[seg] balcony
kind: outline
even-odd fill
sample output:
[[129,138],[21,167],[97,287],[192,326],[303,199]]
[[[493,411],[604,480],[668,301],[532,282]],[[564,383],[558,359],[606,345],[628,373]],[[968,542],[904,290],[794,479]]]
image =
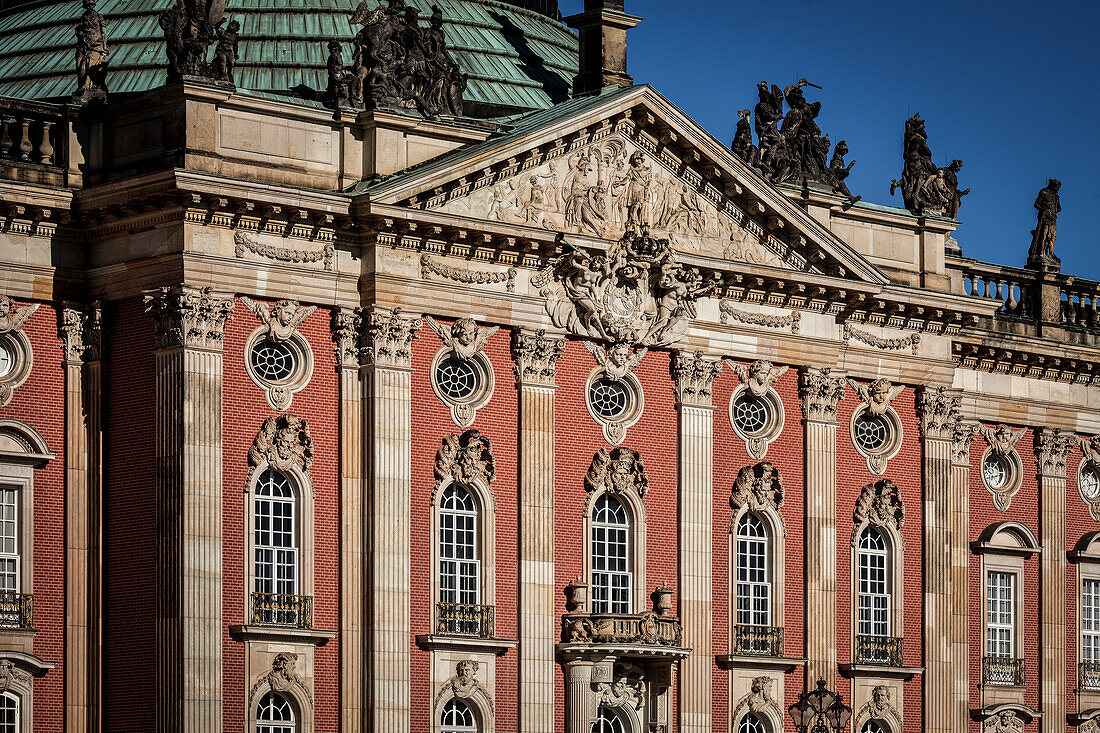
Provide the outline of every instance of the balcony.
[[1,591],[0,596],[0,629],[31,629],[33,618],[33,595],[8,591]]
[[901,667],[903,658],[903,639],[883,636],[859,635],[856,637],[855,656],[856,664],[877,665],[893,667]]
[[313,596],[306,596],[274,593],[252,592],[252,608],[250,624],[254,626],[279,627],[308,630],[313,628]]
[[494,638],[494,606],[484,605],[449,603],[441,602],[437,604],[437,618],[436,635],[473,637],[483,639]]
[[682,626],[678,619],[649,611],[641,614],[576,613],[566,614],[563,618],[563,642],[568,643],[630,645],[679,647],[682,640]]
[[783,628],[778,627],[751,625],[736,625],[734,632],[732,654],[738,656],[750,656],[783,657]]
[[982,678],[984,683],[988,685],[1017,686],[1024,686],[1024,660],[1010,657],[992,656],[987,656],[982,658]]
[[1100,691],[1100,662],[1081,662],[1079,665],[1079,686],[1081,690]]

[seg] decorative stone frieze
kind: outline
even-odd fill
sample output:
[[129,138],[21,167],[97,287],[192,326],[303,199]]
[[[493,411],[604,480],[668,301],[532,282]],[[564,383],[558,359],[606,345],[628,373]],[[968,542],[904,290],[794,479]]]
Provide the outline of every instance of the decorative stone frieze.
[[427,280],[431,273],[445,279],[460,283],[481,285],[488,284],[506,283],[506,292],[513,292],[515,288],[515,282],[518,272],[515,268],[508,268],[505,272],[471,270],[456,268],[436,262],[430,255],[425,253],[421,257],[420,263],[421,271],[421,278]]
[[771,690],[774,680],[767,676],[759,676],[752,679],[750,692],[739,700],[733,711],[732,718],[735,723],[740,720],[743,715],[751,713],[756,715],[765,716],[773,720],[783,720],[783,714],[777,701],[773,698]]
[[511,348],[517,384],[523,385],[527,384],[547,386],[553,386],[555,379],[555,364],[562,356],[564,348],[564,339],[548,337],[544,329],[533,332],[514,331]]
[[[984,485],[993,497],[996,508],[1002,512],[1007,510],[1014,495],[1021,485],[1022,473],[1022,465],[1015,447],[1027,430],[1023,428],[1015,431],[1007,425],[999,425],[995,429],[984,425],[976,425],[975,430],[985,438],[989,446],[982,458],[981,471]],[[995,473],[991,470],[993,461],[997,461],[997,467],[1005,474],[994,479]]]
[[647,474],[639,452],[623,447],[618,447],[610,450],[603,448],[596,452],[584,481],[585,488],[589,495],[589,503],[597,492],[604,491],[614,494],[624,494],[630,491],[635,491],[640,498],[644,498],[649,488]]
[[1039,462],[1040,474],[1046,476],[1065,477],[1067,456],[1076,439],[1073,433],[1057,428],[1043,428],[1036,432],[1036,449]]
[[266,418],[248,451],[248,460],[250,467],[254,468],[260,465],[266,465],[277,470],[288,470],[296,466],[307,473],[313,461],[312,440],[307,422],[302,418],[290,413]]
[[62,340],[66,363],[80,363],[86,361],[98,361],[101,357],[102,335],[102,311],[98,302],[86,308],[67,303],[60,313],[59,334]]
[[268,260],[298,264],[322,262],[324,271],[333,271],[335,248],[333,244],[326,244],[317,250],[288,248],[262,244],[256,240],[247,232],[239,231],[234,234],[234,254],[236,258],[244,258],[246,251]]
[[377,310],[366,314],[363,321],[364,341],[360,356],[364,364],[387,368],[411,369],[411,344],[424,324],[422,318],[404,317],[400,308],[395,308],[391,311]]
[[215,293],[211,287],[199,287],[184,284],[176,286],[162,287],[145,294],[145,312],[154,319],[156,327],[155,343],[157,350],[181,347],[195,349],[221,351],[223,347],[224,327],[234,308],[234,298]]
[[961,396],[942,387],[927,387],[919,391],[917,398],[920,432],[926,439],[953,440],[956,429],[961,420],[960,404]]
[[991,716],[985,720],[982,726],[982,733],[1023,733],[1024,729],[1024,722],[1017,716],[1016,712],[1009,710],[1003,710]]
[[884,685],[877,685],[872,688],[871,699],[858,710],[853,718],[852,729],[856,731],[861,731],[868,720],[884,721],[887,725],[886,729],[892,731],[902,731],[902,719],[900,711],[895,707],[892,701],[892,693],[890,688]]
[[729,504],[736,514],[744,506],[750,511],[757,511],[768,508],[778,510],[783,504],[784,490],[779,469],[769,462],[762,462],[741,468],[734,482]]
[[[469,486],[478,481],[489,487],[495,475],[494,460],[490,440],[475,429],[469,429],[459,435],[453,434],[444,437],[437,453],[434,466],[435,486],[437,491],[448,480],[460,485]],[[431,503],[435,503],[435,491]]]
[[842,335],[843,341],[856,340],[873,347],[884,350],[900,350],[909,348],[916,355],[921,339],[920,333],[915,333],[903,337],[891,338],[886,338],[856,329],[852,325],[844,323]]
[[801,372],[799,389],[804,417],[807,421],[832,422],[836,419],[838,402],[843,397],[845,388],[845,376],[828,368],[805,367]]
[[333,313],[331,326],[337,363],[343,368],[355,368],[359,366],[362,335],[362,318],[360,309],[341,307]]
[[720,360],[705,359],[701,351],[693,352],[674,352],[670,367],[678,404],[700,407],[711,407],[712,384],[721,372],[722,364]]
[[445,681],[436,695],[435,700],[435,705],[437,709],[446,697],[461,699],[477,698],[487,707],[490,714],[494,712],[494,703],[487,689],[478,678],[480,662],[466,658],[456,663],[455,674]]
[[15,389],[22,385],[30,375],[33,365],[33,351],[29,340],[23,332],[23,327],[34,312],[38,310],[40,304],[36,303],[16,308],[12,299],[6,296],[0,296],[0,344],[7,367],[5,371],[0,377],[0,408],[11,402]]
[[853,519],[856,525],[852,535],[852,546],[856,547],[860,534],[866,526],[875,526],[880,528],[898,530],[904,525],[905,511],[897,486],[888,478],[864,486],[857,500],[853,515]]
[[682,628],[679,619],[660,615],[654,611],[647,611],[637,615],[617,614],[566,614],[562,619],[563,638],[568,643],[580,643],[630,645],[638,644],[652,646],[678,647],[682,639]]

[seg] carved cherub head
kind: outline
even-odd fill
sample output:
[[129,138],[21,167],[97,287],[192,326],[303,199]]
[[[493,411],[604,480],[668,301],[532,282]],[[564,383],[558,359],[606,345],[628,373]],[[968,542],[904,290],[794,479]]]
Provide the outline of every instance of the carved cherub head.
[[890,399],[890,394],[892,387],[891,382],[887,379],[881,378],[873,381],[870,386],[869,393],[870,400],[877,404],[889,403]]
[[452,327],[452,337],[460,344],[464,346],[470,346],[476,341],[478,333],[478,329],[475,321],[470,318],[463,318],[456,321]]
[[1014,443],[1012,430],[1009,426],[1001,424],[997,427],[994,434],[997,443],[1003,446],[1010,446]]
[[272,315],[279,324],[284,327],[288,326],[291,322],[299,304],[289,300],[281,300],[276,302],[272,309]]
[[627,365],[629,361],[631,353],[630,347],[626,343],[620,342],[613,345],[607,352],[608,361],[617,368],[621,368]]
[[479,669],[479,662],[467,659],[460,661],[456,664],[456,673],[460,680],[467,680],[473,678],[477,673]]

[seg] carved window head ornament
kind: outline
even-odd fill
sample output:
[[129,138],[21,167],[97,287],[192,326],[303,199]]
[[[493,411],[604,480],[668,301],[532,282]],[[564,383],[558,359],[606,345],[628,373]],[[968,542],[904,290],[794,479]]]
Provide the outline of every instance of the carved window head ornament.
[[429,326],[440,338],[444,344],[433,360],[430,373],[432,386],[436,394],[450,409],[452,419],[459,427],[467,427],[473,423],[478,409],[486,404],[492,395],[494,384],[494,375],[491,363],[483,352],[485,344],[498,331],[499,327],[480,329],[472,318],[461,318],[448,327],[429,317],[424,317]]
[[640,498],[644,498],[649,488],[648,477],[639,452],[626,447],[617,447],[612,449],[602,448],[596,452],[585,478],[585,488],[589,495],[588,503],[591,503],[592,497],[600,492],[623,495],[633,491]]
[[616,445],[622,442],[628,429],[641,417],[643,405],[643,394],[641,384],[632,372],[647,352],[648,348],[634,349],[624,342],[616,342],[606,349],[592,342],[581,342],[593,355],[598,365],[590,374],[585,389],[586,404],[593,419],[599,424],[608,443]]
[[904,525],[905,509],[897,486],[890,479],[882,479],[864,486],[857,500],[853,514],[854,528],[851,541],[852,546],[855,547],[862,532],[868,526],[883,528],[900,541],[898,531]]
[[7,405],[11,400],[15,389],[24,383],[29,376],[33,365],[33,353],[30,342],[23,330],[24,325],[41,305],[37,303],[17,308],[10,297],[0,295],[0,407]]
[[1000,511],[1006,511],[1022,482],[1022,464],[1016,446],[1026,432],[1025,427],[1016,430],[1006,425],[999,425],[994,428],[983,425],[979,425],[974,429],[986,439],[988,446],[981,459],[980,474],[984,485],[993,497],[996,508]]
[[752,458],[759,460],[766,455],[768,445],[778,437],[784,424],[784,410],[782,402],[774,388],[775,382],[788,371],[788,366],[776,367],[770,362],[759,360],[747,366],[730,361],[731,367],[742,383],[731,395],[729,407],[729,418],[734,431],[745,442],[747,451]]
[[469,429],[458,435],[452,434],[444,437],[436,456],[434,469],[435,481],[432,503],[435,503],[435,495],[444,484],[451,482],[466,487],[473,487],[475,483],[480,483],[485,489],[489,489],[491,498],[491,485],[495,475],[494,459],[490,439],[475,429]]
[[291,300],[280,300],[270,305],[242,296],[241,301],[262,324],[250,335],[245,348],[247,373],[254,383],[263,390],[270,406],[277,411],[289,408],[294,394],[304,388],[312,376],[313,366],[312,353],[307,341],[298,333],[298,328],[316,310],[316,306],[302,306]]
[[739,471],[732,488],[730,506],[737,513],[743,506],[751,512],[769,508],[777,511],[782,506],[784,495],[784,490],[779,469],[770,462],[763,461],[752,466],[745,466]]
[[848,382],[864,403],[853,412],[851,423],[851,435],[857,451],[866,458],[869,471],[875,475],[881,475],[885,472],[888,461],[900,450],[903,433],[901,421],[891,403],[904,389],[904,385],[892,385],[888,379],[877,379],[865,385],[849,378]]
[[1085,459],[1079,463],[1078,472],[1078,487],[1080,495],[1088,507],[1091,518],[1095,521],[1100,521],[1100,436],[1095,436],[1089,439],[1083,438],[1076,439]]

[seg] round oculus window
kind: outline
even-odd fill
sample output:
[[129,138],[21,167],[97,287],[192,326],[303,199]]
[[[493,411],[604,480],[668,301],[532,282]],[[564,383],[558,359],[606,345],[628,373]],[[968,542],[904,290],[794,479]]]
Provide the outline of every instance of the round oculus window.
[[287,343],[266,340],[257,342],[251,350],[250,359],[253,370],[259,378],[267,382],[277,383],[287,381],[294,375],[297,365],[296,353]]
[[747,435],[754,435],[763,431],[768,425],[770,417],[768,403],[764,400],[745,392],[736,398],[733,405],[733,418],[735,426],[743,433]]
[[435,371],[435,380],[441,394],[444,398],[454,401],[465,401],[474,396],[480,385],[481,379],[477,369],[467,360],[459,359],[452,356],[439,362]]
[[1087,499],[1092,500],[1100,498],[1100,471],[1091,462],[1082,469],[1080,477],[1080,488],[1082,493]]
[[10,344],[5,340],[0,340],[0,379],[7,377],[15,370],[17,357],[14,350]]
[[985,460],[982,469],[984,481],[988,487],[995,490],[1004,488],[1008,485],[1011,474],[1011,469],[1007,460],[1003,457],[995,454],[990,454]]
[[590,384],[588,394],[589,400],[592,410],[601,418],[607,420],[616,420],[624,416],[628,410],[630,399],[629,391],[621,381],[603,377],[599,377]]
[[890,428],[885,418],[879,416],[863,414],[857,418],[854,428],[854,437],[857,444],[863,451],[870,453],[880,452],[888,445],[890,434]]

